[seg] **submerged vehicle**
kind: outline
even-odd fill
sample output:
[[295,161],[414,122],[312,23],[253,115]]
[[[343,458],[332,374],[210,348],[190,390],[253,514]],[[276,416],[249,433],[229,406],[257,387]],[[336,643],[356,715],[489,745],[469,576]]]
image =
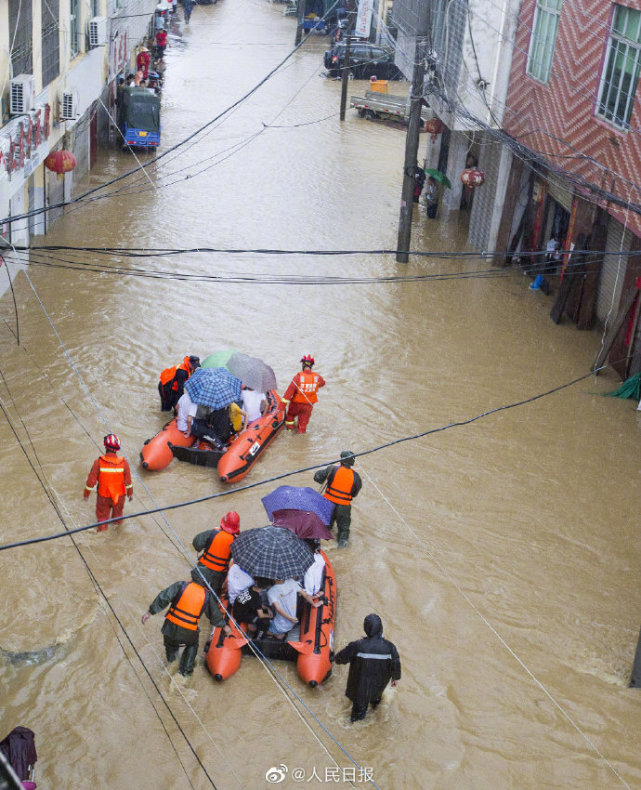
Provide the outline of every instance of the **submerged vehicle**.
[[211,641],[207,651],[206,664],[215,680],[220,681],[227,679],[239,669],[243,654],[254,655],[254,649],[261,655],[269,659],[296,661],[298,676],[309,686],[316,687],[331,675],[334,650],[334,636],[337,596],[335,573],[326,555],[322,552],[325,563],[323,583],[323,604],[316,609],[304,600],[301,604],[299,623],[282,641],[268,636],[250,643],[243,630],[243,623],[240,629],[231,622],[232,635],[226,635],[223,629],[218,627],[213,630]]
[[160,142],[160,100],[154,91],[147,88],[132,86],[128,86],[121,89],[118,104],[118,127],[122,136],[123,147],[157,147]]
[[216,468],[221,482],[235,482],[241,480],[284,426],[284,403],[275,391],[266,393],[267,407],[264,414],[258,419],[251,422],[239,433],[232,437],[224,450],[215,449],[212,444],[206,441],[196,441],[193,436],[187,437],[177,428],[175,419],[169,423],[154,437],[145,443],[140,454],[143,467],[153,471],[166,468],[175,456],[179,460],[198,465]]

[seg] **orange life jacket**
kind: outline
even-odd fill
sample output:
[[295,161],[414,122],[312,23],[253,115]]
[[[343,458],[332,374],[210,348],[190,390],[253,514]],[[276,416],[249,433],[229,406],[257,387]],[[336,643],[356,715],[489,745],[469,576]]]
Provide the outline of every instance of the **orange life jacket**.
[[355,478],[353,469],[341,465],[336,470],[328,485],[324,495],[326,499],[336,504],[349,505],[352,499],[351,493]]
[[231,554],[231,546],[235,536],[221,529],[215,531],[208,545],[199,559],[199,563],[209,569],[214,571],[225,572],[228,567]]
[[310,371],[303,371],[297,374],[297,388],[292,398],[292,402],[299,403],[306,403],[313,404],[317,402],[317,392],[319,388],[319,382],[320,376]]
[[184,370],[187,374],[187,378],[189,378],[191,374],[191,369],[189,363],[189,357],[187,356],[180,365],[175,366],[164,369],[160,375],[160,384],[163,386],[172,382],[172,388],[175,392],[178,388],[178,384],[175,380],[177,370]]
[[198,630],[198,622],[207,601],[207,590],[200,585],[193,582],[189,582],[184,584],[181,594],[174,599],[166,616],[167,620],[185,629],[194,631]]
[[119,456],[113,455],[104,455],[99,458],[100,464],[98,478],[98,486],[97,490],[98,494],[106,498],[111,498],[114,503],[118,501],[120,497],[125,495],[125,478],[124,474],[125,464],[125,459]]

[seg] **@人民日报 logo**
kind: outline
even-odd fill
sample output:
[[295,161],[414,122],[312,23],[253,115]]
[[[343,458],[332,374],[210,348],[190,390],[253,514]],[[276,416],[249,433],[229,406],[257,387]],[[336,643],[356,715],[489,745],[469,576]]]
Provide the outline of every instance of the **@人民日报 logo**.
[[278,766],[273,766],[269,768],[266,772],[265,777],[266,781],[270,784],[276,784],[281,783],[285,778],[288,771],[287,765],[281,764]]

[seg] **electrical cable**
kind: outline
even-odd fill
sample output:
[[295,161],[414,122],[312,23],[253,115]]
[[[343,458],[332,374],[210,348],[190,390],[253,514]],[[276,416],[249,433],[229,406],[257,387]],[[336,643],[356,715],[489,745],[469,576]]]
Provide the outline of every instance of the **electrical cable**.
[[[0,545],[0,551],[52,540],[94,528],[101,524],[108,524],[116,521],[137,518],[159,512],[164,512],[198,504],[266,485],[291,476],[327,467],[329,464],[340,463],[340,458],[333,461],[310,465],[275,475],[263,480],[243,485],[231,490],[214,493],[193,499],[123,515],[100,522],[93,523],[65,532]],[[378,452],[408,441],[412,441],[442,432],[449,429],[468,425],[497,413],[529,404],[575,385],[610,366],[606,364],[596,369],[550,389],[516,402],[493,408],[467,419],[453,422],[441,426],[398,438],[365,450],[352,453],[358,458]]]

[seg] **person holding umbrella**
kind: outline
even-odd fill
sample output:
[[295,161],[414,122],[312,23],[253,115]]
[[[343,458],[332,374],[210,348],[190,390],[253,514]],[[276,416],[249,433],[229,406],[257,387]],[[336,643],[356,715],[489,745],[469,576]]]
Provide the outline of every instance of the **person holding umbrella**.
[[314,480],[319,483],[326,483],[325,498],[334,504],[329,526],[337,525],[337,539],[339,548],[345,548],[348,542],[351,522],[351,501],[361,491],[362,481],[359,475],[351,468],[355,462],[355,455],[350,451],[343,450],[340,454],[340,465],[330,465],[326,469],[317,471],[314,475]]
[[428,177],[426,192],[426,200],[427,216],[430,218],[436,218],[438,208],[439,194],[439,187],[433,175]]

